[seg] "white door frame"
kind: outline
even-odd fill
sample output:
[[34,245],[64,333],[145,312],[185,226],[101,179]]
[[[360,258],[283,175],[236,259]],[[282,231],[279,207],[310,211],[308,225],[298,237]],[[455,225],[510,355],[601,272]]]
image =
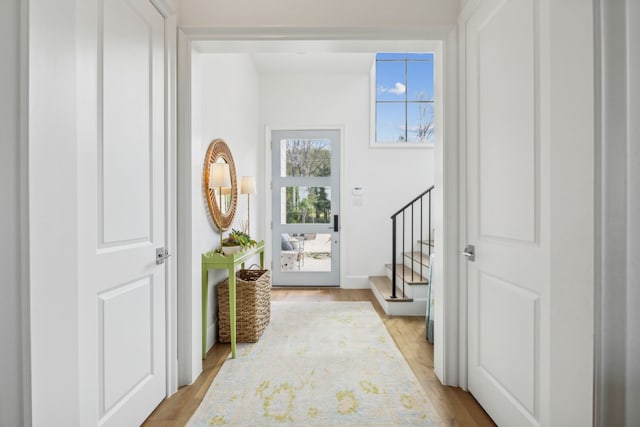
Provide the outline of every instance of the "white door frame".
[[[436,373],[444,384],[466,386],[466,375],[460,375],[461,370],[466,369],[466,335],[459,325],[463,325],[466,318],[464,292],[458,279],[459,267],[458,250],[460,246],[458,228],[459,221],[458,196],[459,164],[456,115],[458,102],[456,88],[456,77],[457,44],[455,27],[435,28],[402,27],[382,29],[378,28],[290,28],[258,27],[228,28],[218,27],[209,29],[195,28],[179,28],[178,33],[178,139],[184,143],[178,145],[177,159],[178,179],[177,184],[178,212],[178,281],[181,285],[178,289],[178,300],[182,302],[178,312],[177,327],[179,385],[192,383],[202,369],[200,347],[200,253],[194,243],[197,231],[193,229],[193,218],[192,205],[200,193],[192,188],[192,180],[199,172],[192,169],[191,162],[195,154],[192,149],[191,106],[191,67],[193,43],[199,41],[274,40],[440,40],[444,42],[443,56],[445,97],[448,101],[445,106],[445,143],[441,149],[443,170],[442,217],[447,219],[446,228],[441,225],[442,233],[441,239],[444,256],[437,259],[445,260],[441,277],[443,285],[442,308],[442,334],[435,339],[440,341],[436,357]],[[341,258],[346,253],[341,249]]]
[[[178,223],[177,218],[178,211],[177,204],[177,134],[176,130],[177,118],[177,10],[175,0],[149,0],[164,18],[165,24],[165,228],[165,248],[171,252],[177,252]],[[166,393],[167,397],[176,392],[178,388],[177,331],[177,286],[178,282],[176,257],[171,257],[166,262],[166,334]]]

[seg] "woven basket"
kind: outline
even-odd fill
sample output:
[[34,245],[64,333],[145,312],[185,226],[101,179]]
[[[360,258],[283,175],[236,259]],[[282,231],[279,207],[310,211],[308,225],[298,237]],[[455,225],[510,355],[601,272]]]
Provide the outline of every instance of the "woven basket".
[[[271,296],[270,270],[258,270],[242,269],[236,272],[236,342],[257,342],[270,320]],[[228,279],[224,279],[217,287],[218,297],[219,341],[224,342],[230,342],[229,299]]]

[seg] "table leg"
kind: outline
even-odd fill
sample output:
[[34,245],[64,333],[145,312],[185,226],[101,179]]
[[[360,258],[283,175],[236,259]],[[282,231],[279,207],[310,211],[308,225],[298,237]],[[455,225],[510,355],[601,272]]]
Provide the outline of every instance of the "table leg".
[[236,358],[236,283],[235,266],[231,265],[228,270],[229,295],[230,311],[230,322],[231,344],[231,348],[232,358]]
[[203,361],[206,357],[206,353],[207,323],[208,299],[208,271],[207,267],[203,265],[202,268],[202,357]]

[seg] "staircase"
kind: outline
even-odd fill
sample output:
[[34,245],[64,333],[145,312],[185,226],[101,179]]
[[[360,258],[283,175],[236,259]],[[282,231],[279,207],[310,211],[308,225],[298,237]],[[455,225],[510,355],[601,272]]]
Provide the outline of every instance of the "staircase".
[[419,316],[425,316],[429,289],[430,255],[434,253],[433,234],[431,227],[431,193],[434,187],[431,186],[391,216],[392,222],[392,234],[391,263],[385,266],[385,276],[369,276],[370,286],[379,303],[388,315]]

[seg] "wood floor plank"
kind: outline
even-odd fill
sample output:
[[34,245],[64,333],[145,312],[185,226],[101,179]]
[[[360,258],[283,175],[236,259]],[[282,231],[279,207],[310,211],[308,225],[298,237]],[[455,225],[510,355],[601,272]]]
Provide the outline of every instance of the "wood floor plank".
[[403,302],[412,302],[413,298],[408,297],[403,293],[401,289],[396,288],[396,298],[392,297],[392,292],[393,286],[391,280],[386,276],[370,276],[369,280],[372,285],[375,286],[378,292],[386,301]]
[[[492,420],[470,394],[459,388],[443,386],[437,378],[433,370],[433,347],[425,339],[425,317],[386,316],[370,289],[311,288],[273,288],[272,293],[272,301],[296,301],[303,302],[326,301],[370,301],[432,402],[436,410],[449,427],[484,427],[495,426]],[[230,345],[225,343],[216,343],[208,353],[203,365],[203,371],[192,385],[182,387],[173,395],[162,402],[143,424],[144,427],[180,427],[186,424],[199,405],[210,385],[230,353]]]

